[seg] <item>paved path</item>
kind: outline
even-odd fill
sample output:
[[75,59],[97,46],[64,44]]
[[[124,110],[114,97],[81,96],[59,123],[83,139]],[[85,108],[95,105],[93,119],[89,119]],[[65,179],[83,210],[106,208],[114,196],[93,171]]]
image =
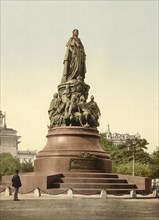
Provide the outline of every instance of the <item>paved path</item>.
[[1,193],[0,208],[0,220],[121,220],[159,220],[159,199],[150,197],[137,197],[137,199],[133,199],[128,196],[118,197],[108,196],[108,198],[100,198],[96,196],[92,197],[84,197],[76,196],[73,198],[69,198],[65,196],[55,196],[43,194],[40,198],[35,198],[33,194],[21,195],[18,197],[22,200],[18,201],[13,201],[13,196],[5,196],[4,193]]

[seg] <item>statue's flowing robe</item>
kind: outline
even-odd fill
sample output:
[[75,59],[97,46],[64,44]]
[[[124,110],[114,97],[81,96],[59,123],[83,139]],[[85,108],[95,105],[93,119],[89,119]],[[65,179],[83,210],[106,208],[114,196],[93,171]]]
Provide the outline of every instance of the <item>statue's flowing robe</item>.
[[64,60],[64,69],[63,73],[62,82],[65,82],[73,79],[77,79],[78,76],[81,76],[84,80],[86,71],[85,59],[86,55],[84,49],[84,48],[80,39],[74,36],[72,37],[71,37],[66,46],[67,46],[67,49]]

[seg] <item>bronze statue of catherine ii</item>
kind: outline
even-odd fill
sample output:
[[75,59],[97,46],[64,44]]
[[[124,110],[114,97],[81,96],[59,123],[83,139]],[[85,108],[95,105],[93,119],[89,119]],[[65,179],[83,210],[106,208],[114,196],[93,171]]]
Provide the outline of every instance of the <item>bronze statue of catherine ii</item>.
[[67,81],[69,81],[75,79],[79,76],[84,80],[86,71],[86,66],[85,62],[86,56],[84,49],[84,47],[81,41],[78,37],[79,31],[76,29],[73,30],[73,35],[69,40],[67,44],[66,43],[67,49],[66,54],[64,60],[64,70],[61,82],[63,83]]

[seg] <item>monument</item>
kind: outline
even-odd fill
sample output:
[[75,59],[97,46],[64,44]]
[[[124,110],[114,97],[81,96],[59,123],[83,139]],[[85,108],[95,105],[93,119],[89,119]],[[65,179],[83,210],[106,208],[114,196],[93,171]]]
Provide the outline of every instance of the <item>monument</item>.
[[[63,192],[71,188],[79,192],[89,194],[100,193],[104,188],[107,192],[117,194],[122,193],[127,193],[136,188],[140,189],[140,191],[145,190],[144,178],[137,181],[131,178],[129,184],[128,177],[124,178],[112,173],[112,164],[110,156],[103,150],[99,143],[99,131],[98,133],[99,119],[101,112],[99,107],[95,100],[95,95],[91,95],[89,101],[89,94],[90,86],[85,83],[86,65],[86,56],[83,44],[79,38],[79,31],[75,29],[72,36],[66,45],[67,47],[66,54],[64,58],[64,68],[61,81],[53,95],[48,111],[48,115],[50,122],[48,127],[47,142],[43,149],[38,153],[34,163],[34,173],[26,174],[21,175],[22,185],[21,192],[26,193],[38,188],[45,192],[48,192],[53,194]],[[149,189],[147,186],[147,192]],[[139,183],[138,187],[136,184]]]
[[46,171],[53,172],[63,172],[76,170],[101,170],[105,172],[111,172],[111,160],[109,155],[103,150],[99,144],[99,136],[97,128],[99,124],[98,120],[100,116],[100,110],[97,104],[94,100],[94,96],[92,94],[90,101],[86,101],[88,100],[90,86],[84,82],[86,71],[86,56],[83,45],[78,36],[79,30],[75,29],[72,36],[66,45],[67,47],[66,54],[64,58],[64,68],[61,82],[58,86],[57,90],[54,94],[48,112],[50,123],[47,137],[48,141],[44,149],[39,152],[35,161],[34,166],[35,171],[42,172]]

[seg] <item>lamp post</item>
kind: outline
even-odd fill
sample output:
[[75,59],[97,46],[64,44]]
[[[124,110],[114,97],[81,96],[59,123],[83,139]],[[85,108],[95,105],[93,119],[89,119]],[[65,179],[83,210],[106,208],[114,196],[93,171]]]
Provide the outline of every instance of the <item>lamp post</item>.
[[136,138],[132,140],[129,140],[129,142],[127,146],[128,146],[128,151],[129,149],[132,153],[132,164],[133,162],[132,167],[132,176],[135,176],[135,153],[138,146],[139,148],[139,145],[137,139]]
[[134,151],[132,157],[133,155],[133,167],[132,176],[135,176],[135,158]]

